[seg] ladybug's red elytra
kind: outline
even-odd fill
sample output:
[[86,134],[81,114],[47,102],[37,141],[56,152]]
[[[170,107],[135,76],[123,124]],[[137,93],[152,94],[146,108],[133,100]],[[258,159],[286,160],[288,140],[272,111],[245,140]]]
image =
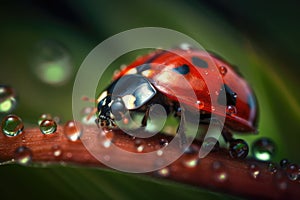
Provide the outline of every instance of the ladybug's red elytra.
[[[226,95],[226,102],[220,102],[221,106],[226,106],[225,126],[226,132],[234,131],[237,132],[249,132],[253,133],[257,132],[258,108],[256,98],[253,91],[243,77],[227,62],[212,53],[208,53],[202,50],[176,48],[171,51],[161,50],[157,50],[149,54],[140,57],[123,69],[113,77],[113,81],[109,87],[99,96],[98,101],[97,123],[103,126],[115,126],[115,121],[122,118],[124,112],[129,111],[145,112],[145,114],[140,126],[146,126],[148,118],[150,106],[157,103],[162,104],[168,114],[173,113],[180,118],[181,109],[178,103],[179,97],[189,109],[201,111],[201,118],[200,123],[210,120],[210,116],[212,109],[211,99],[216,98],[218,103],[218,98],[221,94]],[[187,80],[194,90],[198,100],[191,99],[186,94],[186,88],[181,87],[181,81],[182,75]],[[214,85],[214,93],[209,92],[205,81],[213,81],[217,74],[222,76],[222,85]],[[117,82],[122,80],[121,87],[114,89]],[[199,70],[208,76],[204,79],[199,73]],[[225,140],[230,140],[227,134]],[[177,91],[175,95],[173,91]]]

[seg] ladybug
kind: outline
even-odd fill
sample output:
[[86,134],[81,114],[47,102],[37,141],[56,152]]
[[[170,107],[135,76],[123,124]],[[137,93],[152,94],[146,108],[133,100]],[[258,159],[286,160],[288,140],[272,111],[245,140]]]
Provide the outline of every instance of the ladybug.
[[[174,113],[175,116],[181,117],[182,108],[178,102],[179,99],[189,110],[197,111],[201,113],[200,123],[207,123],[211,118],[212,109],[215,109],[216,115],[225,115],[225,122],[222,134],[226,142],[232,140],[232,136],[231,132],[245,132],[257,133],[258,107],[255,95],[253,91],[243,77],[237,71],[234,67],[223,59],[212,53],[208,53],[202,50],[192,49],[175,48],[170,51],[164,50],[157,50],[149,54],[140,57],[113,76],[113,82],[99,95],[97,109],[97,118],[96,123],[101,126],[116,126],[115,121],[124,118],[125,112],[130,111],[142,112],[144,116],[141,122],[141,127],[146,127],[149,114],[149,109],[151,105],[158,104],[162,105],[168,114]],[[196,95],[197,101],[188,96],[182,80],[183,76],[192,87]],[[218,76],[222,78],[222,85],[213,84],[213,94],[209,92],[205,81],[213,81]],[[226,106],[226,113],[218,112],[218,108],[213,108],[210,100],[216,100],[220,106]],[[219,101],[219,96],[226,95],[226,102]],[[179,133],[184,143],[185,138],[185,133]],[[207,76],[205,80],[201,75],[202,74]]]

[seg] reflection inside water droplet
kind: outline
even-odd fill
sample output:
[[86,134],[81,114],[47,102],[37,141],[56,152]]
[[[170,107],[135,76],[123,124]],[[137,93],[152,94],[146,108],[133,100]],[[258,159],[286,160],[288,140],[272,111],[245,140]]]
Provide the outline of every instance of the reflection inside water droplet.
[[51,134],[55,132],[56,132],[57,126],[56,122],[53,120],[46,119],[42,121],[39,127],[40,127],[40,130],[42,133],[48,135],[46,134]]
[[242,159],[247,157],[249,150],[248,144],[245,141],[241,139],[237,139],[230,141],[229,152],[229,153],[232,158],[238,158]]

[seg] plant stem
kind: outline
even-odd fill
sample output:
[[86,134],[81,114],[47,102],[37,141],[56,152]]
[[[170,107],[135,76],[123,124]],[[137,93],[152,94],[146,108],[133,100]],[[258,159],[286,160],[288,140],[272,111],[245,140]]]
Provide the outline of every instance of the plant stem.
[[[162,170],[144,174],[147,175],[162,178],[203,188],[207,188],[219,192],[224,192],[230,194],[248,198],[271,199],[279,199],[283,198],[292,199],[300,199],[300,185],[299,180],[293,181],[289,180],[285,171],[279,168],[271,173],[268,169],[268,163],[258,161],[251,159],[240,160],[231,158],[226,149],[220,148],[218,151],[209,153],[205,158],[198,160],[198,156],[197,152],[188,153],[183,154],[180,158]],[[21,146],[25,146],[31,150],[32,154],[32,162],[37,163],[59,163],[61,162],[85,166],[96,166],[100,168],[108,168],[90,154],[83,143],[79,140],[74,142],[70,140],[64,135],[62,126],[58,126],[57,131],[49,135],[43,135],[38,128],[29,128],[24,130],[22,134],[14,137],[8,137],[0,133],[0,161],[5,162],[15,159],[15,150]],[[117,146],[125,150],[137,153],[143,153],[157,150],[162,139],[170,141],[172,137],[161,134],[157,134],[150,138],[145,139],[139,138],[139,144],[145,144],[141,152],[137,151],[137,140],[117,129],[112,131],[107,134],[94,127],[84,127],[84,138],[88,139],[98,135],[106,135]],[[134,165],[142,167],[146,165],[153,164],[145,160],[129,160],[125,157],[119,157],[113,154],[117,158],[120,165]],[[199,149],[201,144],[199,141],[194,141],[192,145],[194,149]],[[97,148],[102,148],[103,152],[108,151],[110,147],[105,147],[97,144]],[[255,166],[255,169],[250,169],[250,165]],[[60,154],[53,153],[59,149]]]

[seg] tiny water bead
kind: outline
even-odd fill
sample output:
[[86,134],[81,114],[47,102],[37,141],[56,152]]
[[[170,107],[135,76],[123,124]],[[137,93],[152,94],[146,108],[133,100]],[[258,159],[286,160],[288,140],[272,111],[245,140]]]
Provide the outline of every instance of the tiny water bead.
[[288,165],[286,169],[286,172],[288,177],[291,181],[295,181],[300,177],[300,173],[298,165],[292,163]]
[[193,155],[195,156],[188,156],[184,158],[183,159],[182,163],[185,167],[192,168],[196,167],[199,163],[199,159],[198,155]]
[[46,119],[51,120],[52,119],[52,115],[47,113],[45,113],[41,115],[38,120],[38,125],[40,125],[42,121]]
[[286,169],[289,163],[288,159],[283,159],[280,161],[280,165],[282,169]]
[[214,172],[213,178],[214,180],[215,181],[219,183],[223,183],[227,181],[228,179],[228,174],[225,168],[222,163],[218,161],[214,161],[212,164],[212,169]]
[[78,141],[81,136],[83,132],[83,128],[81,124],[78,122],[72,120],[67,122],[66,123],[64,126],[64,133],[67,138],[72,141]]
[[274,163],[270,162],[268,165],[268,171],[272,174],[276,174],[278,170],[278,169],[277,165]]
[[258,160],[265,161],[270,161],[274,155],[275,151],[275,145],[273,141],[267,138],[261,138],[257,140],[252,144],[252,153],[254,157]]
[[230,115],[234,115],[237,114],[237,110],[235,106],[231,105],[228,105],[226,109],[226,113]]
[[235,139],[231,141],[230,140],[229,153],[232,158],[238,158],[242,159],[247,157],[249,150],[248,144],[245,141],[241,139]]
[[46,119],[42,121],[39,127],[40,127],[40,130],[42,133],[47,135],[48,134],[54,134],[52,133],[56,132],[57,126],[56,122],[53,120]]
[[23,131],[24,127],[23,123],[21,119],[21,118],[15,115],[7,115],[9,116],[4,117],[1,125],[2,131],[5,135],[10,137],[19,135]]
[[15,91],[12,87],[5,85],[0,85],[0,113],[10,113],[16,108],[17,104],[16,95]]
[[160,142],[160,146],[164,147],[168,145],[169,144],[168,140],[162,138],[161,140],[160,138],[159,144]]
[[254,164],[250,164],[249,167],[249,172],[251,177],[255,179],[257,179],[260,173],[260,170],[258,166]]
[[32,68],[38,79],[48,84],[56,85],[60,85],[66,83],[72,75],[72,67],[73,69],[71,57],[69,51],[65,48],[63,44],[59,43],[58,41],[50,40],[46,40],[40,42],[36,44],[34,54],[32,58],[32,62],[31,64]]
[[62,154],[62,150],[60,146],[59,145],[55,145],[53,146],[52,147],[52,152],[54,157],[60,157]]
[[169,168],[165,167],[166,168],[163,168],[157,171],[157,174],[160,176],[164,177],[168,177],[170,175],[170,171]]
[[137,148],[137,152],[142,152],[144,149],[144,145],[140,145],[138,146],[137,146],[136,150]]
[[31,163],[32,159],[32,152],[28,147],[24,146],[21,146],[19,147],[15,150],[14,159],[16,162],[17,163],[23,165],[27,165]]
[[225,74],[226,76],[227,70],[228,69],[224,66],[220,66],[219,69],[220,74],[224,76]]

